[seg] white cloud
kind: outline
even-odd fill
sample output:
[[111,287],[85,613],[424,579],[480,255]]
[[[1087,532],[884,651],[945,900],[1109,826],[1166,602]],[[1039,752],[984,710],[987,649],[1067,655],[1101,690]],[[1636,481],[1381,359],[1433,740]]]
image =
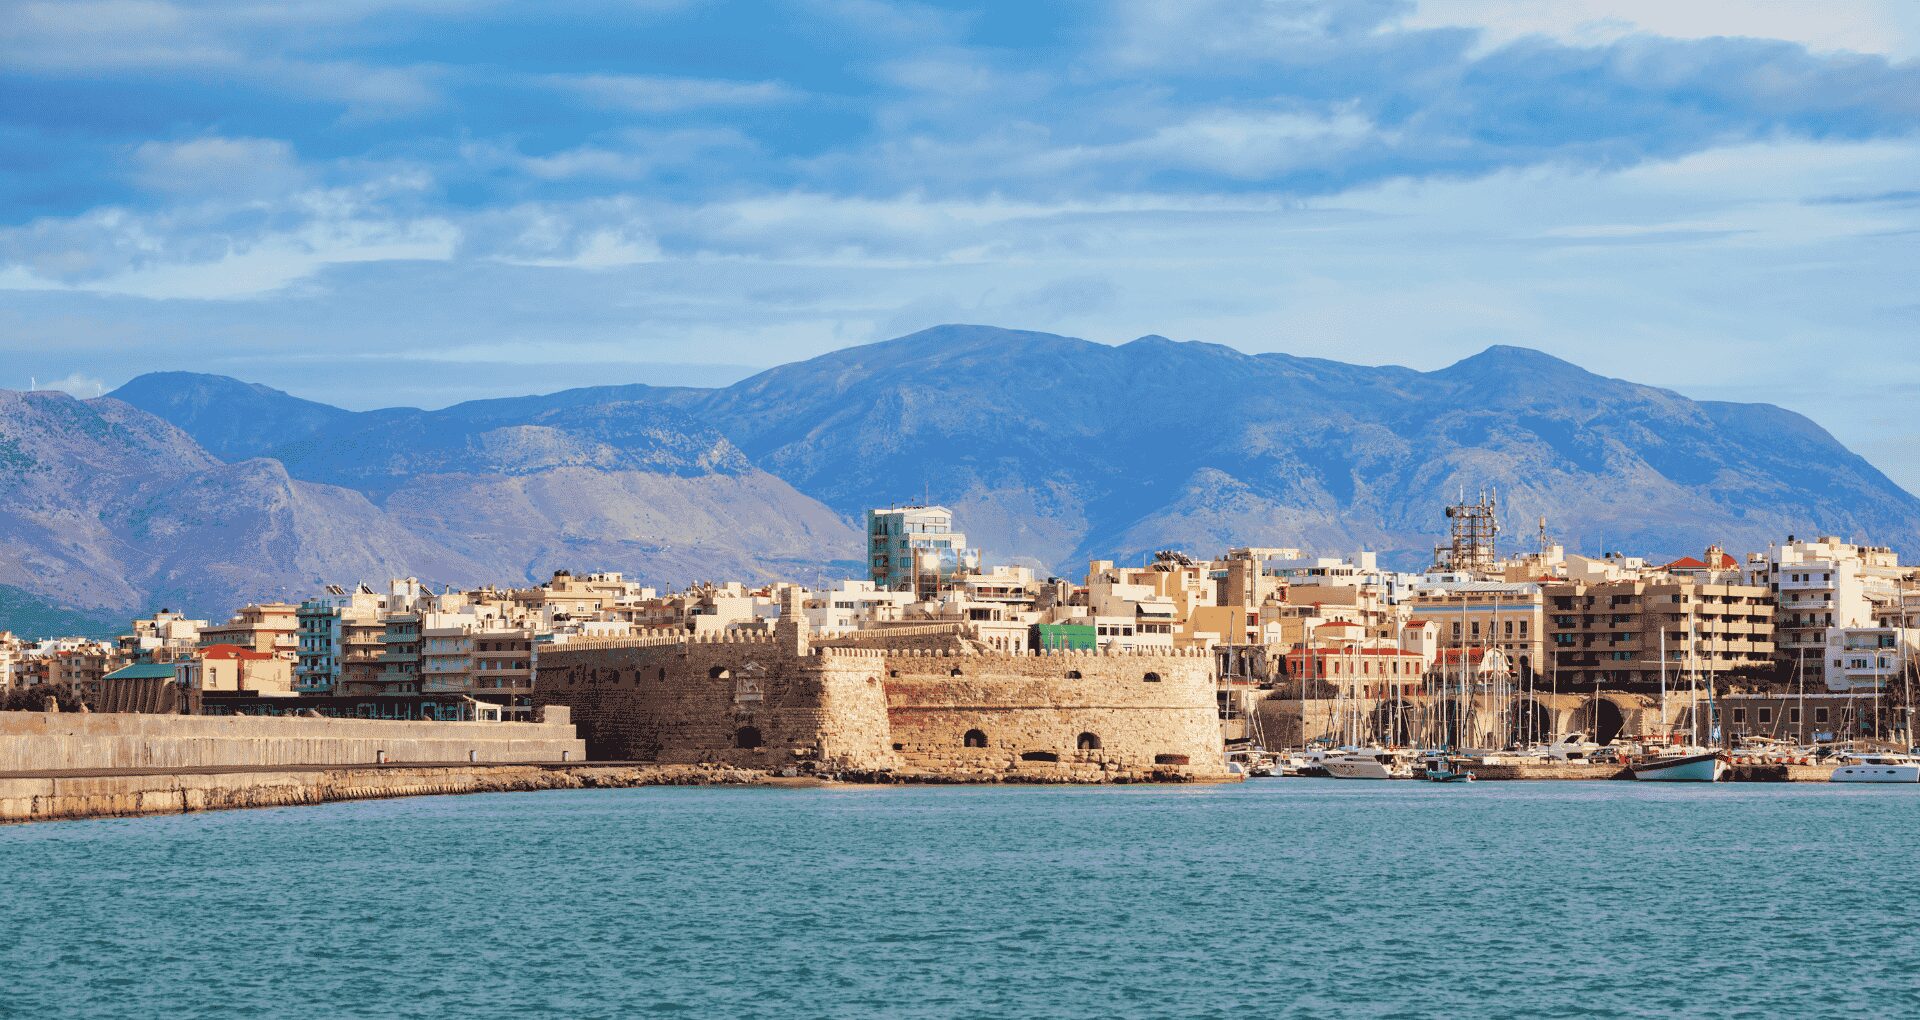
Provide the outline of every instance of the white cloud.
[[801,95],[782,83],[773,81],[740,81],[647,75],[573,74],[548,76],[545,80],[552,86],[576,94],[599,104],[640,113],[670,113],[709,107],[760,106],[793,101]]
[[103,395],[107,390],[106,384],[100,379],[76,371],[62,378],[49,380],[30,379],[29,384],[32,388],[43,391],[62,391],[83,399],[89,399]]
[[1531,0],[1416,0],[1415,11],[1397,23],[1406,28],[1471,27],[1480,31],[1483,52],[1527,36],[1541,36],[1578,46],[1601,46],[1638,33],[1682,39],[1740,36],[1795,42],[1817,52],[1850,51],[1903,59],[1920,54],[1920,6],[1905,0],[1841,4],[1798,0],[1690,0],[1559,0],[1553,4]]
[[289,143],[275,139],[209,137],[179,142],[146,141],[133,152],[134,181],[149,191],[180,195],[211,194],[234,198],[280,196],[303,185],[308,180]]

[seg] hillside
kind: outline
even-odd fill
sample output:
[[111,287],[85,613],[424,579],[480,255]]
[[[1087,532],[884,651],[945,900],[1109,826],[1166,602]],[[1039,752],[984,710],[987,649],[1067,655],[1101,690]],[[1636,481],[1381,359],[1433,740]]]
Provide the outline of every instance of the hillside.
[[212,612],[245,595],[296,593],[318,584],[408,573],[450,583],[533,580],[558,567],[617,569],[666,584],[713,577],[858,573],[860,510],[928,495],[951,506],[988,555],[1076,574],[1091,557],[1134,558],[1168,546],[1213,554],[1229,544],[1298,544],[1333,554],[1366,545],[1403,567],[1423,565],[1441,524],[1439,509],[1460,492],[1499,488],[1512,543],[1528,543],[1539,515],[1569,547],[1680,555],[1714,542],[1745,550],[1791,534],[1834,533],[1920,553],[1920,503],[1809,420],[1773,406],[1696,402],[1669,391],[1599,376],[1534,351],[1499,346],[1435,372],[1361,366],[1146,337],[1119,346],[980,326],[945,326],[772,369],[724,389],[611,386],[421,410],[346,411],[216,376],[146,376],[95,402],[47,394],[0,394],[0,469],[17,479],[0,498],[0,583],[66,607],[145,605],[162,596]]

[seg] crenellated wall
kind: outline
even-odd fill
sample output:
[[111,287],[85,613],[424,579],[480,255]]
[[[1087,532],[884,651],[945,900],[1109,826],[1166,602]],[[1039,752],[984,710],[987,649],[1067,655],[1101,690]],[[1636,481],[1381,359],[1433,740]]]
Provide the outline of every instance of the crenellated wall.
[[1075,779],[1219,776],[1224,770],[1210,658],[1202,654],[987,653],[963,639],[941,648],[810,647],[794,634],[745,638],[668,632],[619,643],[561,646],[541,654],[535,703],[569,706],[593,759],[687,763],[708,761],[771,769],[882,771],[966,778],[1052,773]]

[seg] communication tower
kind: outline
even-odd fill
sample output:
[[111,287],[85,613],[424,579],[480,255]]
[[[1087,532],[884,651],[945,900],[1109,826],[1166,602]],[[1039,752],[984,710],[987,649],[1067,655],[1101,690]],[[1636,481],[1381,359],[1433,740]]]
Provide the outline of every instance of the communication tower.
[[1436,547],[1433,569],[1481,574],[1492,572],[1496,562],[1496,539],[1499,532],[1497,490],[1481,492],[1477,502],[1466,503],[1463,491],[1460,502],[1447,507],[1444,512],[1449,523],[1450,543]]

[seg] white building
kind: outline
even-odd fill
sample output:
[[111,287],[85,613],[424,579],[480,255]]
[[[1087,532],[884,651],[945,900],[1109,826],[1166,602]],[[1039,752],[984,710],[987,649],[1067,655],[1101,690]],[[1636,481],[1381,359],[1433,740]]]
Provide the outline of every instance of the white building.
[[933,599],[962,575],[979,570],[980,552],[967,546],[966,535],[953,530],[953,514],[948,508],[936,506],[911,506],[869,510],[866,515],[866,530],[869,541],[868,559],[871,579],[882,589],[915,591],[922,599]]
[[1834,656],[1829,653],[1829,631],[1873,627],[1875,606],[1896,602],[1908,571],[1899,565],[1897,555],[1889,548],[1853,545],[1830,536],[1811,541],[1789,540],[1748,557],[1748,583],[1770,589],[1775,601],[1776,658],[1799,674],[1803,667],[1807,684],[1822,687]]

